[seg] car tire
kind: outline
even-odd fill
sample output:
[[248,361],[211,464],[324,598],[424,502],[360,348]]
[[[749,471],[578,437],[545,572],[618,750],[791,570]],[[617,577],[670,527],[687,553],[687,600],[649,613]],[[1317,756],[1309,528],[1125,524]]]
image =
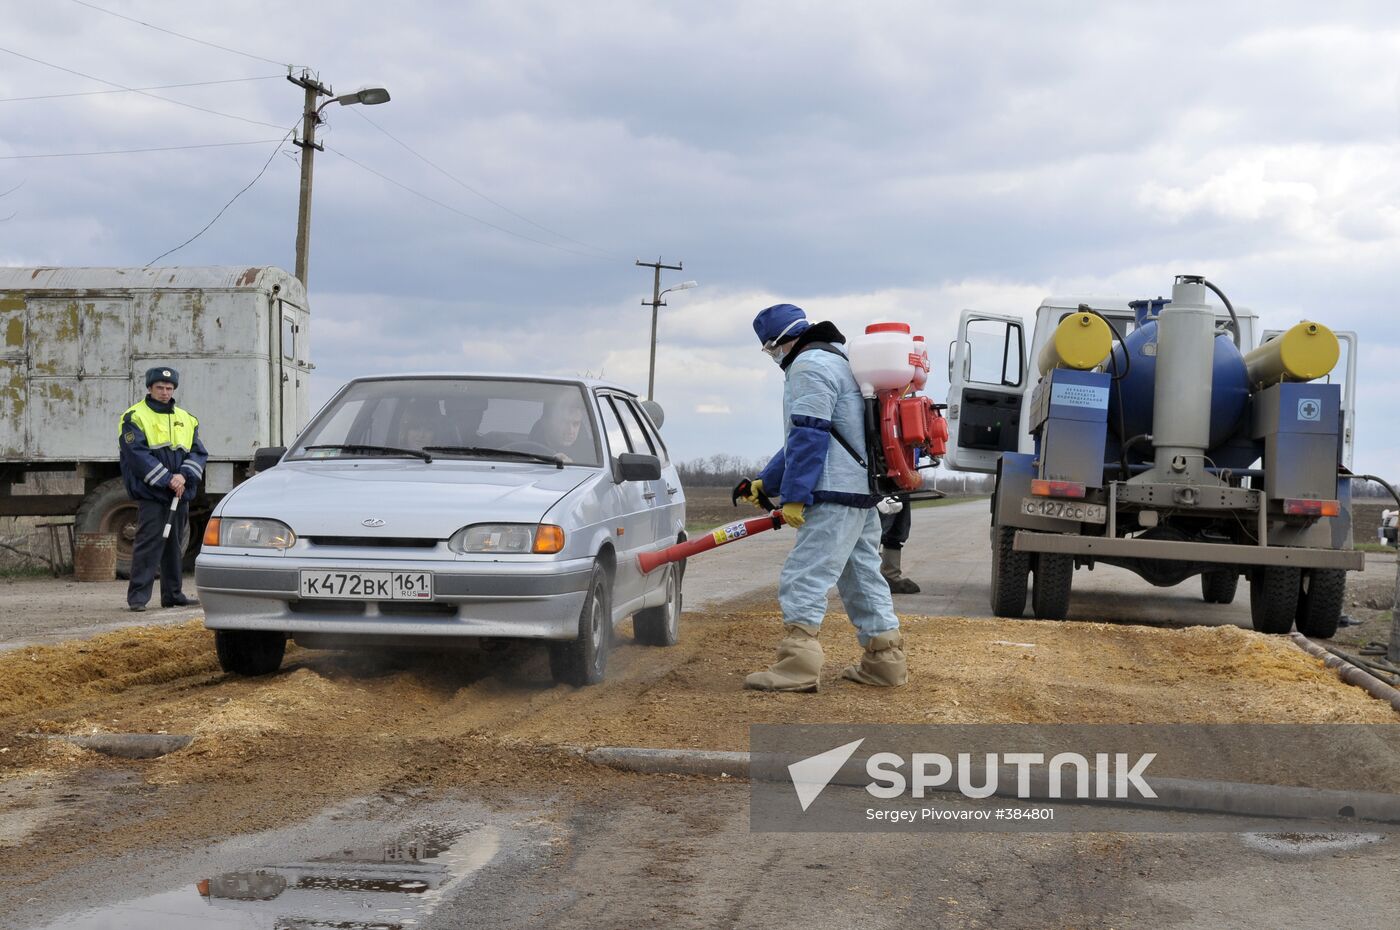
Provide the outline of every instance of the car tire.
[[1251,620],[1254,631],[1272,635],[1284,635],[1290,632],[1297,610],[1301,587],[1300,569],[1278,566],[1262,566],[1254,568],[1250,580]]
[[286,635],[282,632],[254,630],[215,630],[216,651],[221,668],[226,672],[246,676],[259,676],[273,673],[279,669],[285,653]]
[[611,637],[611,612],[610,579],[602,564],[595,563],[590,579],[587,593],[578,623],[578,636],[574,640],[549,644],[549,661],[552,678],[557,683],[579,687],[600,683],[604,678]]
[[667,571],[666,588],[666,601],[661,605],[639,611],[633,616],[634,638],[639,644],[662,647],[675,646],[679,640],[679,621],[683,605],[682,576],[677,568]]
[[1027,598],[1030,568],[1029,554],[1013,550],[1016,527],[994,526],[992,530],[992,575],[990,591],[990,605],[994,614],[999,617],[1018,618],[1022,616]]
[[1220,604],[1229,604],[1233,602],[1237,592],[1239,577],[1238,573],[1232,572],[1204,572],[1200,577],[1203,600],[1207,603]]
[[1339,626],[1345,599],[1346,571],[1337,569],[1312,569],[1302,575],[1295,620],[1298,631],[1305,636],[1318,639],[1329,639],[1334,636]]

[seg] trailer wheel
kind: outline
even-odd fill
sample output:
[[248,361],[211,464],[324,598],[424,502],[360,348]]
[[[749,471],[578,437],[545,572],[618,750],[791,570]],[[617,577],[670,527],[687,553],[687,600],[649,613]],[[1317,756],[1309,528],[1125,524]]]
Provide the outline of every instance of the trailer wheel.
[[1290,631],[1297,611],[1301,586],[1300,569],[1280,566],[1261,566],[1254,569],[1250,578],[1251,617],[1253,629],[1260,633],[1283,635]]
[[112,533],[117,539],[116,572],[117,578],[129,578],[136,531],[138,510],[136,502],[128,496],[121,478],[114,478],[100,484],[84,499],[75,515],[75,532]]
[[996,616],[1014,618],[1022,616],[1027,598],[1030,562],[1028,553],[1014,551],[1015,527],[994,526],[992,530],[992,575],[990,591],[990,606]]
[[1229,604],[1233,602],[1237,592],[1239,577],[1238,573],[1232,572],[1204,572],[1200,577],[1203,599],[1206,603],[1223,604]]
[[1036,557],[1032,595],[1032,606],[1035,617],[1041,619],[1061,620],[1067,617],[1074,569],[1073,557],[1068,555],[1040,553]]
[[1333,569],[1313,569],[1302,574],[1301,584],[1295,618],[1298,631],[1309,638],[1329,639],[1337,632],[1343,608],[1346,580],[1345,570]]
[[221,667],[225,672],[247,676],[258,676],[273,673],[279,669],[285,652],[286,644],[286,634],[280,632],[257,630],[215,630],[216,653]]

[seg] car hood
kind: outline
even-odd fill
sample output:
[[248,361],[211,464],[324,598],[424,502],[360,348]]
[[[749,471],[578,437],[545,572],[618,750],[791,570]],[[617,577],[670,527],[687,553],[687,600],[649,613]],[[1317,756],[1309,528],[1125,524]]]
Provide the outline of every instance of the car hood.
[[[382,536],[446,539],[463,526],[484,522],[538,523],[553,504],[596,473],[596,469],[509,463],[467,462],[437,458],[431,463],[412,461],[384,461],[287,462],[260,474],[236,488],[223,502],[220,516],[274,518],[286,523],[300,536]],[[384,520],[383,526],[367,528],[365,521]]]

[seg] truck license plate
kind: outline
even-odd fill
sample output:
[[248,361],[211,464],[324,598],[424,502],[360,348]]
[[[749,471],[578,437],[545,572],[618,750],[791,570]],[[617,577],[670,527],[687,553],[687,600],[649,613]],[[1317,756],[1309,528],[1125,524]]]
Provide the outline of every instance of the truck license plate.
[[1087,503],[1079,501],[1064,500],[1035,497],[1023,497],[1022,510],[1023,514],[1073,520],[1088,523],[1102,524],[1106,522],[1106,506],[1102,504]]
[[305,598],[325,598],[371,600],[432,600],[432,574],[428,572],[324,571],[301,570],[300,575],[300,597]]

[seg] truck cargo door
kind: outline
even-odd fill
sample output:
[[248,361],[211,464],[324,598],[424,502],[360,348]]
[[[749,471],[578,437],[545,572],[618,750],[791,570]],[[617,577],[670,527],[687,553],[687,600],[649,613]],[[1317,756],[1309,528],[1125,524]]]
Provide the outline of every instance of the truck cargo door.
[[[1337,366],[1325,380],[1328,383],[1339,383],[1342,388],[1341,408],[1342,412],[1342,446],[1340,464],[1350,470],[1353,466],[1353,447],[1354,443],[1357,337],[1354,331],[1334,331],[1339,343],[1340,354]],[[1273,329],[1263,331],[1261,345],[1281,335],[1286,331]]]
[[19,460],[25,456],[26,446],[25,430],[26,382],[28,363],[26,349],[26,298],[23,292],[0,292],[0,457]]
[[[84,297],[32,298],[28,300],[26,329],[28,356],[27,432],[29,457],[38,460],[69,461],[91,459],[116,459],[117,426],[122,411],[141,395],[133,396],[131,358],[131,300],[127,298]],[[95,410],[110,423],[110,436],[91,436],[89,422],[75,413]]]
[[294,305],[279,299],[276,304],[279,310],[279,362],[276,368],[280,385],[277,394],[280,413],[280,445],[292,445],[302,424],[299,409],[305,406],[300,403],[306,374],[298,364],[298,357],[305,357],[302,345],[302,320],[305,314]]
[[1024,324],[1022,318],[964,310],[960,317],[958,336],[949,346],[949,389],[946,414],[951,433],[945,463],[954,470],[994,473],[1001,453],[1018,449],[1022,402],[1027,378]]

